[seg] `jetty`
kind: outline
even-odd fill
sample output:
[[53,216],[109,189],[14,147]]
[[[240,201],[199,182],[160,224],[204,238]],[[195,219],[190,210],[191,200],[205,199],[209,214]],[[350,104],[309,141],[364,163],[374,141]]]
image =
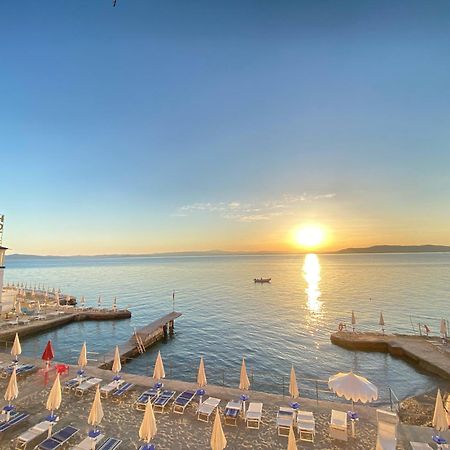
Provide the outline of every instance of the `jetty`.
[[443,344],[441,339],[436,337],[431,337],[396,334],[386,334],[370,332],[362,332],[339,331],[331,334],[330,338],[332,343],[339,346],[350,350],[384,352],[403,359],[424,371],[431,373],[449,381],[450,379],[450,344]]
[[[156,320],[145,326],[135,330],[133,334],[125,344],[120,346],[121,361],[124,363],[128,360],[133,358],[145,352],[147,348],[151,346],[158,341],[169,336],[174,334],[174,321],[183,314],[174,311]],[[114,352],[110,352],[102,357],[103,361],[99,367],[103,369],[110,369],[112,366],[114,358]]]
[[126,309],[122,310],[96,309],[80,309],[69,308],[62,310],[58,310],[48,313],[42,318],[32,320],[26,319],[22,319],[16,324],[12,323],[15,321],[3,322],[0,331],[0,341],[9,342],[13,340],[17,332],[21,337],[28,336],[51,330],[60,327],[69,323],[74,322],[93,320],[98,321],[127,319],[131,317],[131,312]]

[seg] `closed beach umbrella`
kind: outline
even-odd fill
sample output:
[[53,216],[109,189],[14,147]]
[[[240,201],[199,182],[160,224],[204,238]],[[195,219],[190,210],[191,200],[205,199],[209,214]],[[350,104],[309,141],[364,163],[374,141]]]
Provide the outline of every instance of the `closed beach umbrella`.
[[50,339],[47,343],[47,344],[42,355],[42,360],[46,362],[47,368],[50,363],[50,362],[54,357],[54,353],[52,345]]
[[287,450],[297,450],[296,440],[294,431],[292,425],[291,426],[289,432]]
[[55,379],[47,400],[46,409],[50,411],[50,415],[47,419],[51,424],[48,431],[48,436],[50,437],[52,433],[52,427],[58,418],[54,415],[54,411],[59,409],[62,399],[62,393],[61,391],[60,376],[58,372]]
[[119,348],[117,345],[115,349],[114,359],[112,367],[112,372],[116,374],[117,375],[113,378],[116,380],[120,379],[120,376],[118,375],[121,370],[122,366],[121,365],[120,355]]
[[56,303],[58,307],[62,306],[60,304],[60,297],[59,292],[56,292],[55,296],[56,300]]
[[81,307],[84,307],[85,303],[85,298],[86,297],[82,296],[80,302]]
[[152,439],[156,436],[157,430],[156,422],[151,402],[149,398],[146,405],[144,416],[139,429],[139,438],[148,444]]
[[207,381],[204,364],[203,359],[203,357],[201,357],[198,372],[197,379],[197,383],[200,388],[205,386],[207,385]]
[[352,311],[351,322],[353,330],[354,332],[356,323],[356,319],[353,309]]
[[440,332],[441,336],[443,339],[447,339],[448,335],[447,324],[445,319],[441,319],[440,326]]
[[299,397],[299,392],[296,377],[294,366],[292,366],[291,369],[290,377],[289,392],[292,398],[296,398]]
[[10,415],[11,410],[13,409],[11,406],[11,402],[18,397],[18,389],[16,373],[16,367],[14,367],[4,396],[5,399],[8,403],[8,407],[6,407],[7,414],[6,419],[6,421],[9,421]]
[[113,311],[116,311],[117,309],[117,299],[115,296],[113,302],[113,308],[112,306]]
[[216,413],[212,432],[211,441],[211,450],[223,450],[227,445],[227,441],[222,428],[221,421],[218,409],[216,409]]
[[18,333],[16,333],[13,345],[11,350],[11,354],[14,358],[16,362],[18,359],[18,357],[22,352],[20,341]]
[[83,368],[87,366],[87,351],[86,342],[84,342],[82,346],[78,360],[78,364],[80,368],[79,372],[78,370],[78,375],[82,375],[84,372]]
[[163,362],[160,351],[158,351],[158,354],[156,360],[153,374],[153,378],[155,381],[159,381],[160,379],[165,378],[165,372]]
[[88,418],[88,424],[93,425],[94,429],[100,424],[102,420],[104,415],[102,406],[101,402],[99,385],[97,385],[96,393],[92,405]]
[[250,382],[247,373],[245,359],[243,357],[242,362],[240,374],[240,378],[239,389],[242,390],[248,390],[250,386]]
[[444,408],[443,401],[440,391],[440,389],[437,390],[436,400],[434,412],[432,424],[435,429],[439,432],[447,431],[449,427],[448,418],[447,420],[447,415]]
[[384,335],[384,328],[385,324],[383,314],[384,313],[380,312],[379,324],[382,328],[382,331]]
[[97,303],[99,309],[101,305],[101,297],[99,294],[98,299]]

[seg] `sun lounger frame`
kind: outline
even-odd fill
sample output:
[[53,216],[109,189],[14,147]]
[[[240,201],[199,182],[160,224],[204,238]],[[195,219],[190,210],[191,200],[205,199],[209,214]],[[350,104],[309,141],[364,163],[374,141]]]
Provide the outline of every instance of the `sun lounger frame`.
[[297,429],[299,436],[299,440],[309,442],[314,442],[315,438],[315,419],[313,413],[311,412],[299,410],[297,413]]
[[164,390],[158,396],[154,401],[153,404],[153,411],[156,413],[164,413],[165,409],[174,398],[176,394],[176,391]]
[[348,440],[347,414],[348,413],[336,410],[332,410],[331,414],[331,418],[329,427],[330,438],[346,441]]
[[288,407],[280,407],[277,416],[277,426],[278,436],[283,436],[288,437],[291,426],[293,426],[294,421],[295,409]]
[[[179,414],[184,414],[186,408],[187,408],[194,398],[196,394],[194,391],[189,390],[185,390],[177,396],[178,397],[174,400],[173,407],[173,412]],[[186,400],[185,404],[176,403],[181,401],[181,399]]]
[[220,399],[213,397],[209,397],[205,401],[200,404],[197,411],[197,420],[202,421],[208,423],[211,415],[218,407],[220,403]]
[[[53,434],[48,438],[43,441],[34,448],[44,450],[54,450],[59,448],[66,444],[67,442],[79,432],[79,429],[72,426],[66,426]],[[61,436],[61,434],[69,429],[72,432],[67,436]],[[53,446],[45,446],[46,441],[48,443],[52,442]]]
[[247,410],[245,418],[246,422],[246,427],[250,429],[259,429],[261,424],[263,403],[257,402],[250,402]]
[[161,391],[159,389],[151,388],[143,392],[139,396],[134,403],[135,408],[138,410],[145,410],[147,402],[150,400],[153,403],[159,396]]

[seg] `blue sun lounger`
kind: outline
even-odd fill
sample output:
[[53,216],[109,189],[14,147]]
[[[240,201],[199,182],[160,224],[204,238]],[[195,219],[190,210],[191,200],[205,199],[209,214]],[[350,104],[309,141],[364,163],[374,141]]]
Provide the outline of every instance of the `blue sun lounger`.
[[80,431],[78,429],[71,426],[66,426],[39,444],[36,448],[43,450],[52,450],[57,449],[61,447],[66,443],[75,435]]
[[164,413],[166,407],[169,403],[174,397],[176,393],[175,391],[165,390],[154,400],[153,404],[153,408],[154,412],[160,413]]
[[183,414],[186,408],[191,402],[195,396],[197,394],[193,391],[187,390],[181,393],[175,400],[173,406],[173,411],[174,413]]
[[24,420],[30,416],[28,415],[30,414],[22,412],[22,413],[19,412],[14,411],[10,413],[10,417],[8,421],[6,421],[0,422],[0,433],[6,432],[8,430],[16,425],[20,423]]
[[138,450],[145,450],[143,449],[151,450],[155,450],[155,446],[152,444],[146,444],[148,445],[144,445],[140,446]]
[[117,390],[112,393],[112,398],[116,400],[120,400],[126,393],[132,389],[135,385],[131,383],[123,383]]
[[135,408],[138,410],[145,410],[147,402],[151,400],[152,404],[159,395],[159,389],[151,388],[141,394],[135,402]]
[[[29,373],[34,370],[35,370],[35,366],[33,365],[28,364],[24,364],[22,365],[17,365],[16,368],[16,375],[21,375]],[[11,365],[6,368],[3,372],[2,377],[5,378],[11,375],[15,366]]]
[[96,450],[113,450],[117,448],[121,445],[122,441],[118,439],[114,438],[107,438],[105,442],[101,445],[97,447],[96,446]]

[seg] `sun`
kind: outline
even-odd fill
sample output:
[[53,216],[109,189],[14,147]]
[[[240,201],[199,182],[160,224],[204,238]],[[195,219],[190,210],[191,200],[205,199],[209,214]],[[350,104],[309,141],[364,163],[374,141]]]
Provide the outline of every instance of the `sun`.
[[319,226],[305,226],[298,229],[294,232],[294,237],[295,243],[299,246],[310,249],[317,247],[322,244],[325,238],[325,234],[323,229]]

